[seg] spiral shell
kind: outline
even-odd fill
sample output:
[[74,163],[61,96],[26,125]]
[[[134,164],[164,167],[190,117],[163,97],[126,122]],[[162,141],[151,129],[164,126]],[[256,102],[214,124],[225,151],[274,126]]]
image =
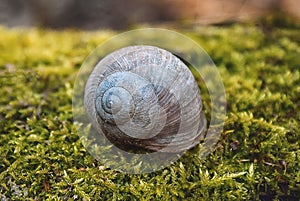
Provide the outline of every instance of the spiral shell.
[[174,153],[184,151],[198,144],[206,129],[206,120],[202,110],[202,103],[198,86],[191,72],[183,62],[171,53],[165,50],[151,46],[129,46],[116,51],[103,58],[96,66],[90,75],[85,87],[84,104],[87,115],[93,126],[100,134],[104,134],[109,141],[123,150],[137,152],[141,151],[154,152],[167,152]]

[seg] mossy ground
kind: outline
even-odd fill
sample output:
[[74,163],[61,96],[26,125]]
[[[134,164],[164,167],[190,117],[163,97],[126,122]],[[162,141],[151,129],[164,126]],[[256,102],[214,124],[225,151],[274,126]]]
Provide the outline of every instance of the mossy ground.
[[136,175],[128,175],[111,170],[93,159],[82,145],[76,132],[72,117],[72,90],[77,73],[86,56],[103,41],[116,33],[106,31],[92,32],[70,31],[56,31],[32,29],[28,30],[19,30],[0,28],[0,196],[1,200],[131,200],[239,200],[278,199],[300,200],[300,194],[300,64],[300,27],[293,24],[286,26],[278,26],[274,23],[265,22],[263,26],[257,25],[232,25],[221,27],[206,27],[183,32],[203,46],[218,67],[226,89],[228,113],[221,139],[215,151],[204,160],[197,158],[197,148],[189,152],[174,164],[160,171],[148,174]]

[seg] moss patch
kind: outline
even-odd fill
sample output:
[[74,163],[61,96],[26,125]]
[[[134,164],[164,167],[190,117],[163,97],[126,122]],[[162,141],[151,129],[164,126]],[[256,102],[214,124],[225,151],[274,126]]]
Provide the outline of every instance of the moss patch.
[[0,28],[0,165],[0,198],[4,200],[8,197],[12,200],[56,200],[203,200],[228,200],[281,198],[300,199],[300,152],[299,148],[300,130],[300,32],[295,26],[283,27],[267,24],[268,28],[254,25],[235,25],[224,27],[207,27],[185,32],[205,49],[217,65],[223,79],[226,91],[228,114],[222,136],[216,150],[204,160],[199,160],[196,148],[190,151],[177,162],[169,167],[155,173],[139,175],[130,175],[119,173],[94,160],[81,144],[72,121],[72,90],[76,75],[84,59],[96,46],[114,34],[110,32],[46,31],[33,29],[29,30],[15,30]]

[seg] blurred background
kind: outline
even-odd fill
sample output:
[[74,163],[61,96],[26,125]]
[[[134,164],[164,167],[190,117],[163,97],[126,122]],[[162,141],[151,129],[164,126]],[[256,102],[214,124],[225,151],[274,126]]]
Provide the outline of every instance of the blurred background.
[[85,0],[9,0],[0,0],[0,24],[10,27],[20,26],[25,27],[35,26],[53,28],[68,28],[91,29],[107,28],[116,29],[126,29],[130,28],[136,24],[146,23],[157,24],[163,23],[194,24],[220,24],[259,18],[271,13],[277,13],[295,18],[300,19],[300,0],[158,0]]

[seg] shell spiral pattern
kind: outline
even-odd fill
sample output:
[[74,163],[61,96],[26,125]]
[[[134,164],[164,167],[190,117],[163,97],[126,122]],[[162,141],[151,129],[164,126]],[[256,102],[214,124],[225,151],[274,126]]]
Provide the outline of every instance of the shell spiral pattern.
[[198,144],[203,137],[206,129],[206,120],[202,108],[202,103],[199,88],[192,74],[186,65],[179,59],[171,53],[165,50],[152,46],[129,46],[116,51],[103,58],[96,66],[88,79],[85,87],[84,100],[84,104],[87,115],[93,126],[100,134],[104,134],[108,140],[119,148],[126,151],[135,152],[145,151],[150,152],[163,152],[174,153],[184,151]]

